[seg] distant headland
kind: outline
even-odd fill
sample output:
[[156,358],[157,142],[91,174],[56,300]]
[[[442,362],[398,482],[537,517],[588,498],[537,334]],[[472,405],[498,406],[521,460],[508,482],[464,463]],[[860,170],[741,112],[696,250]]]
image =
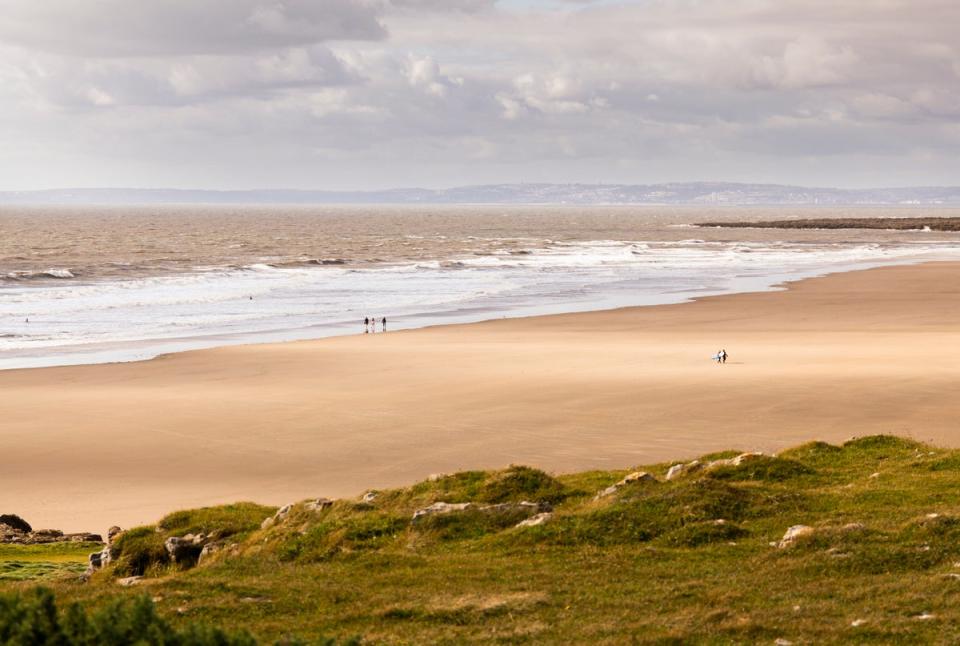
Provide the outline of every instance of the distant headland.
[[207,190],[156,188],[67,188],[31,191],[0,191],[0,204],[251,204],[439,204],[552,205],[665,205],[688,206],[920,206],[933,207],[960,206],[960,187],[909,187],[852,189],[807,187],[767,184],[714,182],[688,182],[651,184],[529,183],[477,185],[441,189],[411,188],[359,191],[273,189],[251,190]]

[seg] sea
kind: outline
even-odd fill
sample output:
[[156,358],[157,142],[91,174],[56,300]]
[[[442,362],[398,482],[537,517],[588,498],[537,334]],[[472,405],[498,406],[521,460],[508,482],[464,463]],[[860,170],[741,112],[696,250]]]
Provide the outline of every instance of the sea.
[[702,221],[843,217],[958,216],[958,210],[847,208],[826,209],[531,206],[104,206],[7,206],[0,206],[0,369],[145,360],[166,353],[228,345],[287,341],[364,333],[364,318],[388,319],[388,331],[493,319],[673,303],[711,295],[780,289],[785,282],[832,273],[886,265],[960,259],[960,234],[919,230],[812,230],[698,227]]

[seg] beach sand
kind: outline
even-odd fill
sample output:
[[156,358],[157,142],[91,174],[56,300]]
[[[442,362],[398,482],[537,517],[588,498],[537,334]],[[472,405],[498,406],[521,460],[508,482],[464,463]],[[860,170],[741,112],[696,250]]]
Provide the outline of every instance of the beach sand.
[[[960,447],[960,263],[935,263],[846,273],[799,282],[782,291],[707,298],[686,304],[511,320],[292,343],[231,347],[169,355],[147,362],[0,372],[0,513],[18,513],[38,527],[96,531],[154,521],[176,509],[244,500],[278,504],[314,496],[351,496],[369,489],[410,484],[437,472],[531,464],[556,473],[689,458],[718,448],[772,451],[815,439],[837,442],[860,434],[893,433]],[[730,353],[729,363],[720,366],[709,359],[722,347]]]

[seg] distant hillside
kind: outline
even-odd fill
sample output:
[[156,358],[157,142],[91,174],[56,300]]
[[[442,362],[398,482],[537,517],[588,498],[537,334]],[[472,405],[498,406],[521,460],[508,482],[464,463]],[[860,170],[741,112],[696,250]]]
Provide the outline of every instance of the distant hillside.
[[166,189],[59,189],[36,191],[0,192],[0,204],[151,204],[174,203],[233,204],[506,204],[635,205],[652,204],[680,205],[853,206],[960,206],[960,187],[917,187],[870,189],[811,188],[761,184],[709,183],[670,183],[649,185],[598,184],[510,184],[467,186],[444,189],[405,188],[374,191],[263,190],[233,191]]

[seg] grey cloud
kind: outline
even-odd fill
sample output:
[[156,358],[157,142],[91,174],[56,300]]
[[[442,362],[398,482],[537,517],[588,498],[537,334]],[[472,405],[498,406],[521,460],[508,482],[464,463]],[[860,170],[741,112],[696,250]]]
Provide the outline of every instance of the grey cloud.
[[[753,180],[790,183],[879,181],[932,183],[948,181],[960,155],[960,52],[952,28],[960,19],[960,5],[942,0],[889,0],[866,7],[858,0],[679,0],[633,3],[567,2],[564,11],[529,9],[518,12],[487,0],[362,0],[306,3],[241,0],[173,6],[200,25],[221,10],[222,25],[192,28],[174,38],[153,4],[142,12],[158,25],[150,32],[129,8],[112,24],[91,29],[98,39],[120,34],[116,43],[93,46],[94,36],[70,36],[74,28],[116,0],[77,3],[67,21],[44,25],[17,1],[16,21],[34,17],[0,53],[0,139],[15,143],[0,151],[0,163],[14,170],[0,181],[15,182],[39,175],[71,178],[67,183],[160,185],[354,187],[520,180],[570,181]],[[267,19],[272,6],[303,20]],[[25,153],[31,146],[44,151],[42,164]],[[258,8],[268,11],[250,25],[245,20]],[[132,33],[147,41],[134,47]]]
[[389,0],[391,6],[400,9],[419,11],[442,12],[464,12],[469,13],[493,9],[496,4],[497,0]]
[[366,40],[383,38],[387,34],[379,21],[379,7],[364,0],[90,0],[8,0],[3,7],[4,15],[0,23],[0,39],[8,43],[61,54],[92,57],[167,56],[178,55],[225,54],[313,44],[326,41],[348,39]]

